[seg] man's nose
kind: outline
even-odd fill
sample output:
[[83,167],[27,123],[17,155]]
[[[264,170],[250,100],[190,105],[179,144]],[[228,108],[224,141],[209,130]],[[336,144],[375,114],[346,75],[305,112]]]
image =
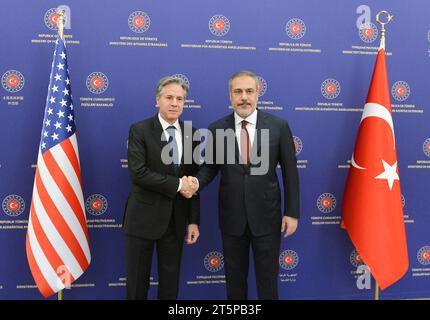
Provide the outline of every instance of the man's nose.
[[247,95],[249,95],[245,92],[247,91],[243,91],[241,97],[241,98],[243,101],[247,100]]

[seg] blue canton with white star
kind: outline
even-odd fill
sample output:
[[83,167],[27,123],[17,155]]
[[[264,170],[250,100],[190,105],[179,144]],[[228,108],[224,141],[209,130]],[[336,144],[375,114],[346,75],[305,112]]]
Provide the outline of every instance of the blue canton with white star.
[[43,153],[74,134],[76,130],[74,118],[74,114],[71,91],[67,60],[66,48],[63,40],[58,37],[55,48],[46,104],[40,146],[41,152]]

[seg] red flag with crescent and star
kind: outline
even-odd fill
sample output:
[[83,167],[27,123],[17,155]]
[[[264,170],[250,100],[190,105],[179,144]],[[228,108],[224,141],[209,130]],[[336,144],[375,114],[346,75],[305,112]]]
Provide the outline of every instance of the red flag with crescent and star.
[[382,290],[388,287],[400,279],[406,273],[409,264],[402,203],[395,138],[391,109],[389,85],[386,68],[385,49],[381,44],[377,57],[367,99],[361,120],[343,197],[342,210],[342,226],[347,232],[359,254]]

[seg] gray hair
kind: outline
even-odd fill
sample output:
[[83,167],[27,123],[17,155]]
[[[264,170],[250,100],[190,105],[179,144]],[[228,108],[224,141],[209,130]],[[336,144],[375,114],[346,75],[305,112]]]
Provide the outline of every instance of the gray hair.
[[189,88],[188,84],[182,79],[178,77],[169,76],[165,76],[158,81],[156,89],[156,95],[157,97],[162,94],[162,92],[165,86],[173,83],[176,84],[180,85],[183,89],[185,93],[185,98],[188,93],[189,89]]
[[255,80],[257,88],[258,88],[258,86],[259,82],[256,74],[250,71],[244,70],[234,73],[230,78],[229,81],[229,88],[231,91],[231,82],[236,78],[246,76],[253,78]]

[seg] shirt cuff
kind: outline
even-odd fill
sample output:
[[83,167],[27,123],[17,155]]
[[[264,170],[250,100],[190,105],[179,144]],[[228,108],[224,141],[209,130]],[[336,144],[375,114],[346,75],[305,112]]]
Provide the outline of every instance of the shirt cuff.
[[197,185],[197,186],[199,190],[199,180],[195,177],[193,177],[194,181]]
[[178,193],[182,188],[182,179],[179,179],[179,185],[177,191]]

